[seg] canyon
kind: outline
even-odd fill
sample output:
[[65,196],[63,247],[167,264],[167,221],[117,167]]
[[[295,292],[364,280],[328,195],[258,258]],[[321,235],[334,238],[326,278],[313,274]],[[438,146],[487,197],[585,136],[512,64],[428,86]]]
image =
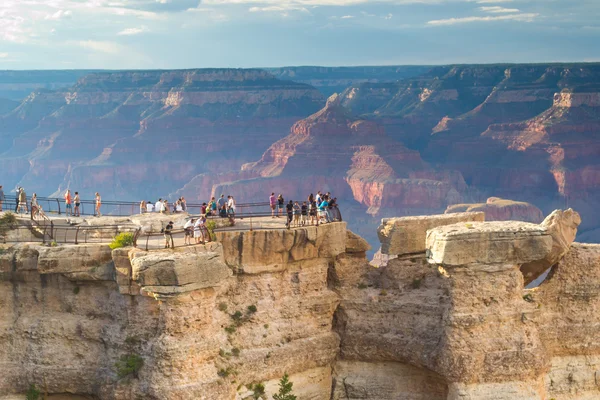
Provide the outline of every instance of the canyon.
[[[384,267],[371,267],[365,254],[371,246],[342,222],[291,229],[229,230],[216,232],[217,241],[204,245],[149,251],[128,247],[112,250],[105,244],[43,246],[39,243],[0,244],[0,396],[1,400],[20,400],[32,383],[54,399],[116,400],[121,399],[252,399],[258,383],[263,383],[268,399],[276,391],[279,378],[288,372],[299,400],[404,399],[433,400],[487,400],[596,399],[600,394],[600,348],[595,341],[600,312],[600,245],[573,243],[581,219],[574,210],[556,210],[540,224],[514,221],[487,221],[484,211],[383,219],[377,231],[383,253],[393,258]],[[525,281],[539,277],[550,263],[551,272],[537,288],[524,289]],[[136,369],[122,371],[122,360],[137,360]]]
[[[293,67],[258,69],[209,69],[162,71],[85,71],[42,74],[6,72],[0,78],[17,85],[0,96],[0,178],[5,189],[20,185],[39,195],[61,195],[67,187],[90,199],[97,190],[105,199],[134,201],[183,196],[195,202],[206,201],[211,194],[232,194],[239,202],[266,201],[271,192],[283,193],[286,199],[302,200],[318,190],[333,192],[352,228],[376,248],[375,229],[382,217],[439,213],[459,204],[481,204],[494,197],[532,204],[524,215],[503,209],[499,219],[516,218],[537,222],[556,208],[573,207],[584,217],[579,236],[590,242],[600,242],[600,150],[597,133],[600,126],[600,65],[592,63],[368,67]],[[27,83],[23,90],[35,90],[19,101],[15,92],[19,79]],[[339,93],[329,105],[326,100],[334,92]]]

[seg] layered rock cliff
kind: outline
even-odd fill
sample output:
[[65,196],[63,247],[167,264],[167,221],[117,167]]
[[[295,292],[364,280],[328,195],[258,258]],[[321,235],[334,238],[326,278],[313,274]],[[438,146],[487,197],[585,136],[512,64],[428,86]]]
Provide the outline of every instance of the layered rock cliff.
[[102,191],[106,196],[135,199],[169,191],[183,185],[198,173],[210,171],[219,172],[231,171],[258,156],[275,141],[281,138],[293,123],[319,109],[325,101],[320,93],[308,85],[278,80],[266,72],[258,70],[209,69],[204,70],[110,72],[85,75],[75,86],[58,91],[34,92],[17,109],[2,117],[3,160],[28,160],[29,168],[17,170],[5,185],[11,188],[13,184],[36,188],[36,192],[47,193],[77,186],[81,193]]
[[[379,233],[385,253],[397,257],[381,268],[370,268],[364,255],[370,246],[341,223],[287,230],[231,231],[217,233],[218,243],[171,250],[110,249],[103,244],[45,247],[35,244],[1,245],[0,262],[0,362],[4,367],[0,382],[1,399],[18,399],[32,383],[48,394],[62,394],[62,398],[123,399],[251,399],[255,383],[264,383],[268,397],[276,390],[277,379],[285,372],[290,373],[298,399],[440,399],[515,400],[559,398],[568,400],[597,398],[600,350],[595,343],[600,273],[600,246],[571,243],[576,212],[554,212],[551,222],[540,225],[521,222],[483,222],[482,212],[384,220]],[[525,291],[522,265],[553,259],[552,272],[539,288]],[[118,366],[120,360],[135,360],[136,367],[128,371]]]

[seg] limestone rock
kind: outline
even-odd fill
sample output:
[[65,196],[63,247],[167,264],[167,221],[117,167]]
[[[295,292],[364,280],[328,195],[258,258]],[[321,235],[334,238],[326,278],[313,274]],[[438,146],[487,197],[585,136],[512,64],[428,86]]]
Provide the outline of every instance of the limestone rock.
[[346,236],[346,253],[358,253],[365,252],[371,249],[371,247],[367,241],[358,235],[347,229]]
[[540,225],[546,229],[552,238],[552,248],[550,253],[542,259],[531,262],[520,267],[525,279],[525,284],[532,282],[541,275],[549,268],[555,264],[567,253],[577,234],[577,229],[581,222],[581,218],[579,214],[572,209],[564,210],[556,210],[545,219]]
[[381,250],[383,255],[396,255],[409,254],[423,252],[426,250],[425,241],[428,230],[438,227],[463,222],[484,221],[485,215],[482,211],[474,213],[461,213],[442,215],[407,217],[387,219],[383,219],[378,231],[379,239],[382,245]]
[[55,247],[39,247],[38,269],[41,274],[53,274],[60,273],[73,280],[106,280],[110,281],[114,280],[114,264],[112,259],[111,250],[107,245],[95,244],[82,244],[78,245],[63,245]]
[[178,294],[217,286],[232,274],[230,269],[221,261],[219,253],[214,252],[194,253],[173,253],[169,251],[158,251],[136,256],[131,260],[132,270],[132,279],[140,286],[144,292],[156,294],[162,296],[172,296]]
[[512,220],[535,223],[541,223],[544,217],[542,211],[534,205],[529,203],[510,200],[494,197],[489,197],[485,203],[469,204],[456,204],[448,206],[445,212],[447,214],[461,212],[485,212],[485,221],[505,221]]
[[433,229],[427,233],[427,247],[429,262],[449,266],[457,266],[473,264],[487,265],[491,264],[520,265],[525,263],[542,259],[549,255],[552,249],[552,238],[545,228],[538,225],[523,222],[507,221],[505,222],[480,222],[455,224]]
[[216,232],[217,240],[222,243],[225,263],[233,269],[247,273],[258,273],[281,270],[287,263],[318,258],[333,258],[345,251],[346,247],[346,222],[337,222],[316,226],[310,226],[288,230],[282,229],[260,230],[239,232],[231,231]]

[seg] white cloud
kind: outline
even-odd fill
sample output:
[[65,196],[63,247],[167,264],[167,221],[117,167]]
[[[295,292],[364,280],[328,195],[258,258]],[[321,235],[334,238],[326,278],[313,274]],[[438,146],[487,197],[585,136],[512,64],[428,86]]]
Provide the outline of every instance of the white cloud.
[[519,9],[511,8],[506,8],[498,6],[486,6],[478,8],[482,11],[489,13],[517,13],[521,11]]
[[513,2],[513,0],[476,0],[476,3],[481,4],[491,4],[506,3]]
[[141,26],[143,27],[129,28],[125,29],[119,32],[118,31],[118,35],[126,35],[124,36],[135,35],[140,34],[148,31],[148,28],[145,26]]
[[47,14],[44,19],[47,20],[59,20],[67,18],[69,18],[72,16],[72,12],[69,10],[59,10],[51,14]]
[[355,18],[354,16],[350,15],[345,15],[339,18],[344,19],[351,19]]
[[72,43],[87,50],[109,54],[117,54],[121,52],[122,46],[114,42],[105,41],[85,40],[80,41],[76,41]]
[[391,13],[388,14],[383,17],[382,18],[386,20],[391,20],[393,18],[393,14]]
[[8,58],[9,54],[10,53],[2,52],[4,53],[0,53],[0,58]]
[[432,20],[427,22],[427,25],[434,26],[440,26],[462,24],[466,23],[483,22],[506,21],[510,21],[531,22],[540,15],[536,13],[525,13],[521,14],[515,14],[496,16],[488,16],[482,17],[476,16],[457,18],[453,18],[437,20]]

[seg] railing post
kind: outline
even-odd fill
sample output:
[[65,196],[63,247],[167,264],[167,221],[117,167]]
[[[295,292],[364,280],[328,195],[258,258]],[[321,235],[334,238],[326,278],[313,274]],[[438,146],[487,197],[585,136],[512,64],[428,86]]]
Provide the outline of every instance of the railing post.
[[78,235],[80,227],[78,225],[77,227],[75,239],[75,245],[79,244],[78,243]]
[[61,215],[61,213],[60,202],[58,198],[56,200],[58,207],[58,214]]
[[145,250],[146,249],[147,252],[148,250],[148,243],[150,235],[149,234],[145,235],[147,236],[146,246]]
[[54,237],[54,224],[52,220],[51,223],[51,230],[50,237],[53,241]]

